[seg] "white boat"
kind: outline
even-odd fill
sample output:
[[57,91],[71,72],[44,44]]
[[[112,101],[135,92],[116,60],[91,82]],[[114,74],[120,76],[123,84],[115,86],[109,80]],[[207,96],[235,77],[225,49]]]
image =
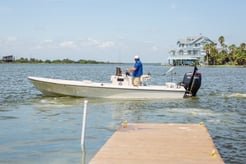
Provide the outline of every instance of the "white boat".
[[[185,90],[185,85],[182,83],[177,84],[172,82],[165,83],[165,85],[147,85],[147,81],[151,78],[150,75],[143,75],[141,78],[141,86],[132,86],[132,77],[126,74],[126,75],[122,74],[120,68],[116,68],[116,75],[111,75],[111,83],[106,83],[94,82],[87,80],[80,81],[68,80],[57,79],[38,77],[33,77],[29,76],[28,78],[38,90],[40,90],[44,95],[51,96],[70,96],[77,97],[100,98],[126,99],[155,99],[178,98],[182,98],[186,95],[194,96],[197,93],[193,94],[192,91],[187,92],[187,87]],[[199,89],[200,85],[196,91]]]

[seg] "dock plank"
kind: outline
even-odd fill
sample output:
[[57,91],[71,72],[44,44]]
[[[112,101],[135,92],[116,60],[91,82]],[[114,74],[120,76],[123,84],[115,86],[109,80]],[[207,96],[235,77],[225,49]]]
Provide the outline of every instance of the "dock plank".
[[212,164],[215,163],[217,164],[224,163],[220,155],[211,138],[207,129],[204,125],[196,124],[161,124],[129,123],[125,129],[122,125],[112,136],[99,151],[90,162],[90,164],[124,164],[132,164],[139,163],[143,164],[148,163],[176,163],[189,164],[208,163]]

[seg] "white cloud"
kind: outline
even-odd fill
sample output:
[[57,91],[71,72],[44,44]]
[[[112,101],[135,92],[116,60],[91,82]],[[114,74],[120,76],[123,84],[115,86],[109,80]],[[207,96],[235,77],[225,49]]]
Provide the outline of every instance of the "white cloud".
[[33,48],[30,48],[35,50],[36,49],[43,49],[52,48],[56,48],[57,47],[55,42],[53,40],[49,39],[41,41],[35,45],[34,46]]
[[10,36],[8,37],[7,38],[8,43],[9,42],[16,41],[18,39],[16,37]]
[[96,40],[91,38],[88,38],[86,42],[86,45],[91,46],[97,46],[99,43],[100,42]]
[[152,46],[152,50],[154,51],[158,51],[158,47],[156,46]]
[[18,41],[17,40],[17,38],[13,36],[9,36],[5,37],[0,37],[1,44],[2,43],[8,44],[7,43]]
[[107,49],[112,47],[115,46],[115,42],[111,41],[102,41],[94,39],[89,38],[85,40],[76,40],[60,41],[56,41],[48,39],[46,40],[41,41],[35,45],[33,49],[51,49],[49,48],[56,49],[62,48],[73,49],[85,49],[83,48],[90,49]]
[[98,47],[103,48],[109,48],[114,46],[114,42],[110,41],[104,41],[106,42],[101,42],[98,46]]
[[115,43],[112,41],[102,41],[91,38],[87,38],[86,40],[81,40],[79,41],[79,45],[82,47],[91,47],[100,48],[104,49],[113,47],[114,45],[115,47]]
[[78,47],[77,46],[74,41],[64,41],[60,43],[59,46],[63,48],[70,48],[74,49]]
[[53,43],[55,41],[48,39],[43,41],[41,42],[43,43]]
[[[109,61],[118,61],[122,62],[131,60],[133,55],[138,54],[146,61],[148,61],[148,56],[152,53],[156,55],[158,51],[160,51],[159,47],[155,43],[149,42],[143,42],[124,40],[115,40],[117,41],[109,40],[104,40],[88,38],[77,40],[68,39],[66,40],[59,40],[47,39],[41,40],[20,38],[12,37],[0,37],[0,43],[2,47],[2,54],[13,54],[16,58],[25,57],[29,58],[32,57],[39,59],[56,59],[67,58],[76,59],[80,58],[89,59],[102,60],[106,59]],[[151,58],[152,61],[155,58]]]

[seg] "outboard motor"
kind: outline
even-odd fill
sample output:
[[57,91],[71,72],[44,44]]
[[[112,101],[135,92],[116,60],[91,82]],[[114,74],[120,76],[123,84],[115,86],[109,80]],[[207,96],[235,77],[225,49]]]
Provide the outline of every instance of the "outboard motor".
[[196,94],[199,89],[201,85],[201,81],[202,77],[201,73],[197,72],[197,70],[198,70],[196,66],[195,67],[193,73],[191,72],[185,74],[182,82],[181,83],[181,84],[186,90],[184,97],[187,97],[196,96]]

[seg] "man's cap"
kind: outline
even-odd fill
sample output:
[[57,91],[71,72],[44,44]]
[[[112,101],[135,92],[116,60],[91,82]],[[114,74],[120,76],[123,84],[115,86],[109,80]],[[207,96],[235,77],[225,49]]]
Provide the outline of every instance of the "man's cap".
[[135,59],[139,59],[139,56],[136,55],[134,58]]

